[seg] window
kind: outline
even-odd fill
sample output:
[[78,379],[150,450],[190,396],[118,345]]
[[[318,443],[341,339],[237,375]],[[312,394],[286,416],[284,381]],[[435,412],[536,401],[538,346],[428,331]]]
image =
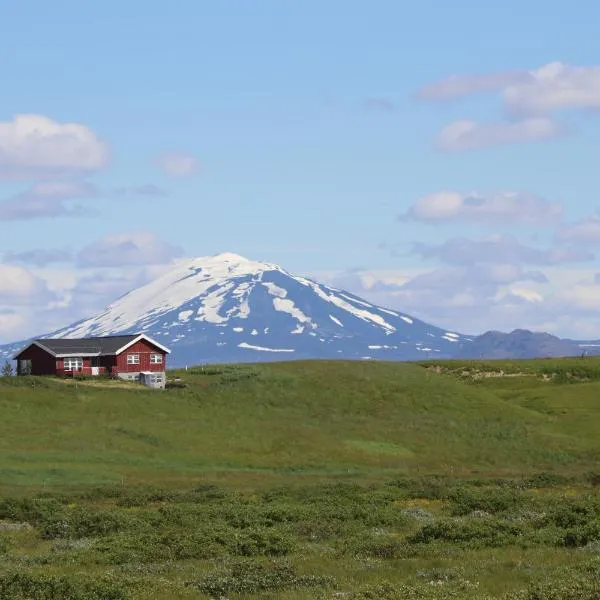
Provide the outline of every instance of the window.
[[20,374],[25,375],[30,375],[32,371],[32,361],[30,360],[20,360]]
[[150,357],[150,363],[153,364],[162,364],[163,360],[163,358],[161,354],[151,354]]
[[80,357],[69,357],[64,359],[64,371],[74,371],[81,370],[83,366],[83,359]]
[[138,354],[128,354],[127,357],[127,364],[130,365],[135,365],[140,364],[140,355]]

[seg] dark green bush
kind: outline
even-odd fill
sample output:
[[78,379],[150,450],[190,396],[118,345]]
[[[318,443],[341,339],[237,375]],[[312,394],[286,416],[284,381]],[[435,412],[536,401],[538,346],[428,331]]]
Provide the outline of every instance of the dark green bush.
[[446,519],[426,524],[416,533],[408,537],[407,541],[412,544],[426,544],[436,541],[441,541],[462,544],[467,544],[472,547],[496,547],[513,544],[523,535],[523,528],[521,524],[508,522],[497,519],[488,518],[486,519],[454,520]]
[[484,488],[459,488],[449,491],[449,497],[452,502],[452,515],[467,515],[475,511],[484,511],[488,513],[495,514],[501,513],[505,511],[517,509],[523,502],[523,496],[517,490],[504,488],[495,488],[488,487]]
[[66,510],[66,505],[55,498],[6,498],[0,500],[0,519],[5,519],[20,522],[27,522],[36,526],[41,526],[62,516]]
[[235,563],[227,570],[211,574],[198,581],[191,581],[186,584],[197,589],[213,598],[222,598],[230,594],[247,594],[319,587],[331,587],[335,583],[332,577],[298,574],[294,567],[286,563],[273,563],[264,565],[245,561],[243,562]]
[[125,600],[132,597],[123,590],[123,586],[115,582],[108,580],[89,582],[74,581],[62,576],[31,574],[19,572],[12,572],[0,574],[0,599],[5,600]]
[[563,499],[552,501],[546,511],[545,524],[551,524],[564,529],[573,528],[579,526],[583,526],[597,519],[600,519],[600,498],[593,496],[587,496],[574,499]]
[[569,567],[565,567],[553,574],[531,584],[526,590],[504,595],[503,600],[598,600],[600,596],[600,560],[596,560]]
[[67,538],[78,538],[102,536],[124,530],[133,523],[126,513],[116,510],[91,510],[83,508],[79,508],[69,511],[64,511],[57,516],[46,521],[41,528],[41,536],[46,539]]
[[524,479],[524,483],[527,488],[550,488],[555,487],[569,483],[570,479],[566,476],[547,472],[543,472]]

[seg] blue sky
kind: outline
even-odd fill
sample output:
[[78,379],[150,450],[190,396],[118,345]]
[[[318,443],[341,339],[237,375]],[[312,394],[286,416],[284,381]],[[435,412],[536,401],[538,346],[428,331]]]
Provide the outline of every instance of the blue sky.
[[491,328],[532,327],[572,336],[600,337],[600,288],[596,280],[600,227],[593,216],[598,208],[597,150],[600,139],[600,58],[596,50],[600,7],[590,0],[577,3],[507,2],[491,5],[475,1],[439,2],[256,1],[102,2],[22,0],[0,8],[0,50],[4,80],[0,106],[0,342],[51,329],[97,309],[119,293],[168,267],[172,260],[231,251],[344,286],[380,302],[468,333]]

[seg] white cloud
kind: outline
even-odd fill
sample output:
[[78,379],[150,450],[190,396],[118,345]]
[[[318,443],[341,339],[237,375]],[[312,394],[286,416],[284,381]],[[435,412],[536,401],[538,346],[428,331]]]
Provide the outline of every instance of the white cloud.
[[531,289],[520,287],[511,287],[499,291],[495,298],[497,300],[505,300],[511,298],[515,298],[524,300],[528,302],[537,303],[543,302],[544,298],[539,292]]
[[559,266],[544,267],[544,271],[529,271],[512,264],[480,264],[482,265],[446,266],[430,271],[409,271],[402,269],[385,271],[388,280],[397,279],[398,284],[383,283],[379,275],[382,271],[354,270],[351,277],[344,273],[330,274],[326,280],[333,285],[343,282],[342,287],[376,304],[394,309],[455,331],[477,334],[491,329],[509,331],[520,327],[576,339],[600,339],[600,284],[594,284],[594,270]]
[[96,214],[92,209],[79,205],[73,205],[69,203],[76,199],[92,198],[99,195],[97,188],[92,184],[85,182],[38,182],[26,190],[0,202],[0,221],[6,221],[23,220],[39,218],[86,216]]
[[503,98],[506,108],[511,112],[521,114],[545,114],[564,109],[600,109],[600,66],[590,66],[584,67],[572,66],[559,62],[552,62],[528,73],[528,77],[522,80],[513,82],[503,90]]
[[600,244],[600,213],[599,213],[586,218],[572,224],[563,226],[558,229],[556,233],[556,240],[563,243],[569,243],[583,245],[596,245]]
[[20,338],[22,332],[26,330],[27,326],[26,318],[22,312],[19,313],[11,310],[0,310],[0,344],[4,341],[9,342]]
[[505,108],[509,113],[526,114],[545,114],[565,109],[600,109],[600,66],[575,66],[556,61],[532,70],[519,70],[485,74],[461,74],[452,76],[425,86],[417,92],[417,97],[426,100],[446,100],[487,91],[497,91],[501,93]]
[[505,222],[513,224],[519,222],[539,226],[543,224],[555,224],[560,218],[562,214],[562,208],[560,204],[548,201],[533,194],[517,192],[502,192],[488,195],[484,195],[476,193],[466,194],[450,191],[443,191],[421,197],[412,205],[406,214],[401,216],[400,220],[412,220],[433,223],[453,221],[468,221],[494,223]]
[[32,114],[23,114],[14,116],[12,121],[0,122],[0,179],[35,179],[67,174],[92,172],[102,168],[108,163],[109,157],[108,147],[96,135],[93,131],[84,125],[75,123],[60,123],[42,115]]
[[565,288],[558,292],[556,297],[557,301],[563,303],[565,307],[573,311],[591,311],[595,313],[600,313],[600,285],[590,284],[580,284],[572,287]]
[[424,258],[435,258],[447,264],[464,265],[479,263],[514,264],[519,265],[554,265],[566,263],[586,262],[594,259],[594,255],[584,250],[568,246],[558,246],[542,249],[524,244],[512,235],[503,234],[489,236],[475,240],[463,237],[452,238],[440,244],[415,243],[412,252]]
[[565,129],[552,118],[555,113],[564,110],[600,110],[600,66],[573,66],[558,62],[551,62],[537,69],[474,75],[455,75],[423,87],[417,94],[418,98],[430,100],[445,100],[486,91],[498,91],[501,96],[505,112],[512,116],[520,116],[522,120],[480,123],[470,120],[455,121],[442,129],[437,141],[438,148],[449,150],[462,150],[482,148],[493,145],[552,139],[565,134]]
[[43,267],[52,263],[63,262],[69,262],[72,258],[72,252],[66,248],[52,248],[50,249],[36,249],[15,253],[10,252],[4,255],[4,261],[7,263],[13,263]]
[[[173,264],[144,266],[134,265],[128,267],[78,268],[67,265],[25,269],[11,265],[18,270],[10,280],[17,280],[19,286],[8,295],[0,293],[0,344],[8,343],[34,336],[49,333],[76,321],[98,313],[108,304],[123,294],[144,284],[173,268]],[[6,266],[0,263],[0,277],[2,277]]]
[[157,161],[160,167],[169,175],[176,177],[182,177],[191,175],[197,173],[200,169],[200,165],[196,157],[187,153],[168,153],[159,157]]
[[145,265],[170,263],[174,258],[182,256],[181,249],[162,240],[155,233],[139,231],[129,233],[109,235],[94,242],[83,248],[77,255],[77,262],[79,267],[120,267],[130,265]]
[[423,87],[416,94],[417,98],[425,100],[446,100],[470,95],[475,93],[495,91],[503,89],[510,85],[528,80],[529,76],[526,71],[518,70],[487,74],[456,74]]
[[0,305],[10,305],[30,304],[51,299],[52,295],[47,286],[45,281],[35,275],[25,268],[20,266],[0,263]]
[[543,117],[525,119],[520,121],[507,122],[478,123],[471,120],[461,120],[451,123],[443,128],[437,138],[436,145],[439,149],[452,151],[471,150],[483,148],[491,146],[547,140],[566,134],[564,128],[551,119]]

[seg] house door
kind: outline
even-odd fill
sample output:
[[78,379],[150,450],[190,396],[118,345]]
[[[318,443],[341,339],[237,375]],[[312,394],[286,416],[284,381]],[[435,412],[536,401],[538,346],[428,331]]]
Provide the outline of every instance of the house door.
[[100,371],[99,366],[99,359],[95,357],[94,356],[91,360],[91,375],[94,376],[98,376]]

